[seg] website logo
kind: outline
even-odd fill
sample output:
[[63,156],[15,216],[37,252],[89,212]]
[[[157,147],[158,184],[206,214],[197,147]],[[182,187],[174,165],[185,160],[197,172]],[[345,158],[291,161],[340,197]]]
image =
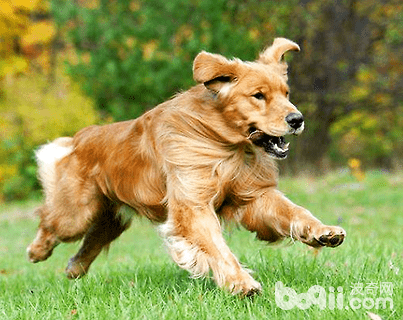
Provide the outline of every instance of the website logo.
[[327,308],[331,310],[338,309],[343,309],[347,310],[351,309],[355,310],[363,308],[367,310],[378,309],[393,309],[393,283],[389,282],[354,283],[351,287],[349,294],[345,293],[344,288],[340,286],[335,289],[332,285],[327,290],[323,287],[319,285],[311,286],[306,293],[297,293],[294,289],[287,287],[279,280],[275,285],[275,301],[277,306],[284,310],[290,310],[296,307],[303,310],[316,306],[322,310]]

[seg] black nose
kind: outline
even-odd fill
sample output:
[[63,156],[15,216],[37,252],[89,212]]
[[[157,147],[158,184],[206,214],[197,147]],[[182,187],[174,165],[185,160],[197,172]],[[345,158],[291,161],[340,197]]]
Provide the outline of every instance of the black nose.
[[291,114],[287,115],[285,119],[287,123],[288,123],[290,127],[296,130],[299,128],[300,128],[304,121],[303,115],[300,113],[289,113]]

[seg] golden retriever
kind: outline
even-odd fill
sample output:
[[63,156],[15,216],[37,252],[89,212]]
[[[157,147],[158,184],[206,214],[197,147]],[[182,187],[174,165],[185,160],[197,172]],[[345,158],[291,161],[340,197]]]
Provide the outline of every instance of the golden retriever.
[[302,133],[304,126],[303,116],[289,100],[289,88],[287,84],[287,66],[283,59],[284,53],[290,50],[299,51],[298,44],[284,38],[278,38],[253,62],[244,62],[238,59],[229,60],[220,55],[202,52],[195,57],[192,74],[199,84],[147,112],[138,119],[101,126],[93,126],[82,129],[73,137],[60,138],[40,148],[37,152],[39,175],[46,196],[44,205],[39,209],[40,223],[36,238],[27,249],[30,261],[36,262],[48,259],[57,243],[74,241],[84,238],[82,246],[76,255],[70,259],[66,271],[68,278],[78,278],[86,274],[91,264],[101,251],[129,227],[130,222],[118,212],[124,204],[156,223],[174,261],[196,277],[207,275],[210,270],[217,285],[235,294],[249,295],[261,291],[261,286],[241,265],[225,243],[220,224],[220,220],[234,220],[256,234],[259,239],[272,242],[288,236],[314,247],[341,245],[346,233],[341,227],[324,225],[307,210],[293,203],[277,190],[277,172],[274,159],[286,159],[290,146],[285,141],[285,135]]

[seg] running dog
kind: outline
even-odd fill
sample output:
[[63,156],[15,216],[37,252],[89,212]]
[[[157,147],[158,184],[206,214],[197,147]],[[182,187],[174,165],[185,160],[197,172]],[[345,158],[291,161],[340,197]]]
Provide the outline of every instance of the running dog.
[[238,59],[229,60],[221,55],[202,52],[197,55],[193,64],[193,74],[197,85],[150,110],[135,120],[84,128],[73,137],[63,137],[43,146],[37,151],[38,171],[45,195],[44,204],[38,211],[40,222],[36,238],[27,249],[30,262],[46,260],[60,242],[70,242],[85,238],[77,254],[71,258],[66,269],[67,276],[72,279],[85,275],[97,255],[123,232],[131,223],[118,212],[123,205],[133,208],[135,212],[159,224],[159,230],[174,261],[196,277],[208,275],[210,270],[217,285],[235,294],[251,295],[261,290],[261,285],[243,268],[227,245],[222,235],[221,220],[233,220],[256,234],[259,239],[271,242],[290,237],[313,247],[336,247],[342,243],[346,233],[341,227],[324,225],[307,210],[294,204],[276,189],[278,177],[275,161],[287,158],[289,147],[285,135],[299,135],[304,129],[304,117],[289,100],[289,88],[287,84],[287,65],[282,58],[286,51],[300,51],[298,44],[284,38],[276,38],[271,46],[262,52],[256,61],[244,62]]

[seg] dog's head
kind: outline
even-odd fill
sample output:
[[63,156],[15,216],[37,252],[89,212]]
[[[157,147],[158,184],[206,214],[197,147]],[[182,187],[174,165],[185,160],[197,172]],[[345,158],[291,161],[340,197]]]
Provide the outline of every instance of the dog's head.
[[289,100],[289,88],[287,84],[287,65],[283,60],[284,53],[290,50],[299,51],[299,45],[285,38],[276,38],[271,46],[261,53],[258,59],[253,62],[244,62],[237,59],[229,60],[220,55],[203,52],[199,53],[194,61],[193,69],[194,79],[205,86],[217,100],[217,107],[224,117],[228,125],[235,129],[238,134],[258,146],[263,147],[268,154],[277,159],[284,159],[288,154],[288,145],[283,137],[288,134],[300,134],[304,128],[303,116]]

